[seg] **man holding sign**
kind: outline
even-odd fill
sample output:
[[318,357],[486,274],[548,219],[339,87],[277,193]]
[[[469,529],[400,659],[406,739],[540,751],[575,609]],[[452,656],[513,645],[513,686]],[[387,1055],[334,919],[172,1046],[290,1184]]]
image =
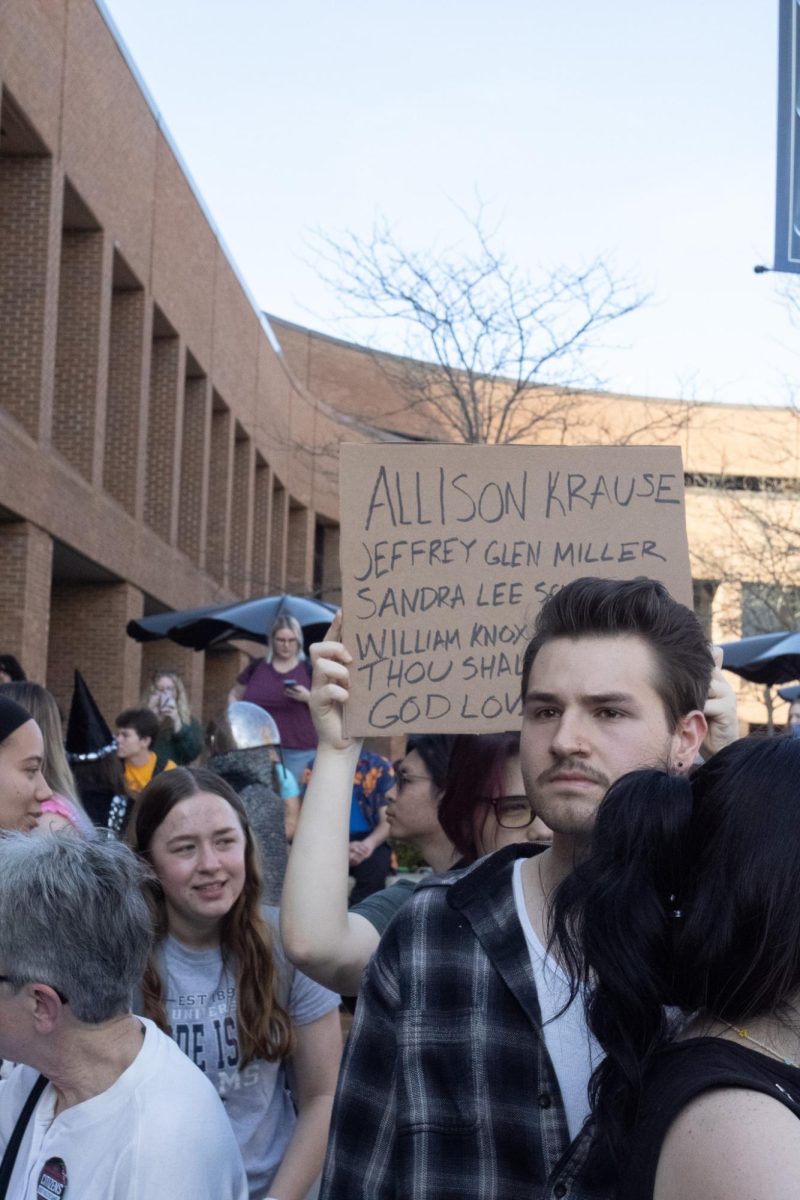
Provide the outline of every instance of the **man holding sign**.
[[[574,579],[543,604],[522,659],[522,767],[527,791],[538,814],[553,831],[552,848],[534,858],[528,846],[514,845],[482,860],[464,874],[437,876],[422,884],[388,930],[369,967],[340,1081],[322,1193],[323,1200],[462,1199],[513,1200],[523,1196],[593,1200],[600,1194],[582,1174],[585,1150],[578,1134],[588,1112],[587,1083],[598,1053],[589,1036],[580,999],[565,1009],[570,982],[547,950],[551,894],[586,850],[597,809],[609,785],[630,769],[657,765],[688,773],[707,731],[703,710],[714,663],[698,619],[654,580]],[[330,663],[331,679],[342,686],[342,663]]]

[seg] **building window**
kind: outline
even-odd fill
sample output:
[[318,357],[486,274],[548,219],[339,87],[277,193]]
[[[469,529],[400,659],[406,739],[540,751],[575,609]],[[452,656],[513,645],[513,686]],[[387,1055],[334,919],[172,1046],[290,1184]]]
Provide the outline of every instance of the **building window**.
[[711,639],[712,633],[713,600],[718,587],[718,581],[693,579],[692,583],[693,589],[693,608],[707,636]]

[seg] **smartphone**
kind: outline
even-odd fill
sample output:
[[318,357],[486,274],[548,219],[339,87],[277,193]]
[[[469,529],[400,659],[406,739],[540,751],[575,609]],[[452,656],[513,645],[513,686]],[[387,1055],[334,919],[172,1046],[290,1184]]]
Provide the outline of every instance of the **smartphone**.
[[297,681],[294,679],[286,679],[283,683],[283,688],[291,688],[297,686]]

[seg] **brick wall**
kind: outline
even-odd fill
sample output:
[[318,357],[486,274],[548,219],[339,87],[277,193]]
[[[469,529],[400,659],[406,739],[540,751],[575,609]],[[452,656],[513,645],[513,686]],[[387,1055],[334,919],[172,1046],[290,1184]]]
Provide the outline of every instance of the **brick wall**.
[[97,434],[97,404],[101,355],[106,347],[100,342],[107,325],[103,283],[104,238],[101,232],[64,230],[61,251],[52,434],[53,446],[88,480],[92,479]]
[[140,456],[137,430],[142,422],[146,301],[143,289],[115,289],[112,296],[108,367],[108,386],[106,408],[106,425],[107,443],[104,461],[103,487],[131,516],[136,514]]
[[39,434],[43,390],[51,383],[55,307],[54,296],[58,278],[58,264],[52,243],[52,186],[54,170],[52,160],[40,157],[15,157],[4,159],[0,174],[0,332],[0,407],[10,413],[33,438]]
[[52,541],[46,532],[27,522],[0,523],[0,638],[0,652],[14,654],[20,661],[29,678],[43,683],[47,675],[47,649],[50,608]]
[[123,707],[137,704],[140,696],[142,647],[125,634],[127,622],[143,615],[143,598],[141,592],[129,583],[59,584],[53,587],[49,644],[47,683],[62,706],[67,707],[72,693],[75,667],[82,673],[110,726]]

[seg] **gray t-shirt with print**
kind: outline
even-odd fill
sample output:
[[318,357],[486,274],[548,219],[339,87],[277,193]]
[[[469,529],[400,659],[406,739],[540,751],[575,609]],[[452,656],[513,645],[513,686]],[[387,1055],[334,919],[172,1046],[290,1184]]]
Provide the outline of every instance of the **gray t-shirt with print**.
[[[190,1059],[208,1076],[225,1104],[247,1171],[251,1200],[265,1195],[278,1168],[295,1125],[296,1114],[287,1083],[285,1064],[255,1060],[240,1070],[236,1015],[236,978],[231,964],[223,964],[219,949],[193,951],[169,936],[161,945],[157,961],[162,980],[167,1016],[173,1038]],[[338,1006],[340,997],[309,979],[290,965],[283,954],[277,929],[278,909],[265,908],[264,915],[273,929],[273,942],[279,977],[278,997],[296,1026],[311,1023]]]

